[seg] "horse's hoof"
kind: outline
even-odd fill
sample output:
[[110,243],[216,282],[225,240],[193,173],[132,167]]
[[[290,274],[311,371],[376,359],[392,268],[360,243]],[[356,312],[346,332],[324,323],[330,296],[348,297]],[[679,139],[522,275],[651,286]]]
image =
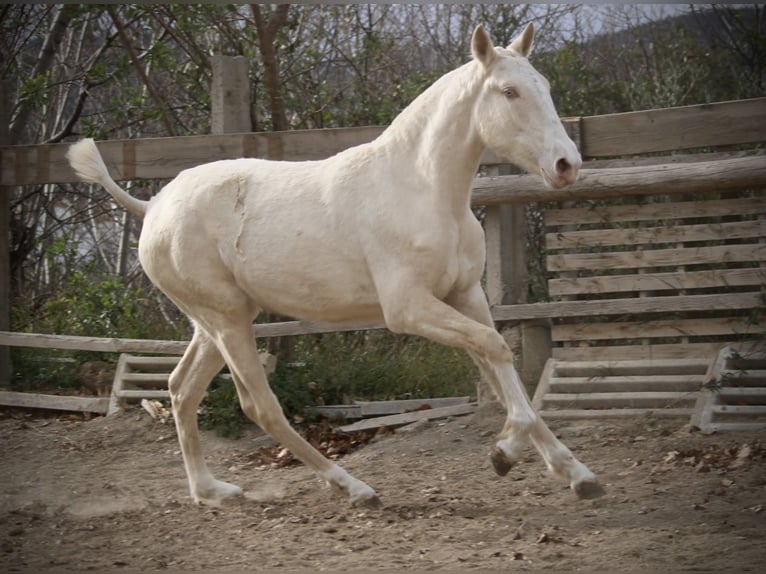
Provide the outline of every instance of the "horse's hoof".
[[196,492],[192,492],[192,498],[196,504],[210,506],[220,506],[226,501],[233,499],[244,497],[244,492],[239,486],[222,481],[214,479],[203,487],[197,487]]
[[584,480],[572,486],[573,489],[578,498],[585,500],[598,498],[605,495],[605,489],[594,479],[590,480]]
[[495,447],[492,452],[491,459],[495,472],[500,476],[506,476],[514,465],[514,462],[510,461],[506,454],[499,447]]
[[380,499],[377,494],[372,497],[354,501],[352,501],[352,506],[356,507],[360,506],[373,509],[376,508],[380,508],[384,505]]

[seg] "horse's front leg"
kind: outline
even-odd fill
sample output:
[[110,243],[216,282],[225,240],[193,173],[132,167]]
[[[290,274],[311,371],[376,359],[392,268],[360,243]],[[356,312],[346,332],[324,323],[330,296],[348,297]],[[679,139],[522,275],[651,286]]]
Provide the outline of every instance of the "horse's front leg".
[[592,498],[602,495],[603,491],[595,476],[551,431],[533,407],[514,365],[512,352],[495,328],[486,298],[480,285],[476,284],[469,290],[451,295],[445,303],[430,297],[424,297],[417,301],[409,299],[412,304],[405,316],[412,318],[415,308],[424,312],[409,323],[409,330],[446,344],[466,349],[479,367],[483,375],[506,409],[506,421],[492,454],[493,465],[498,474],[505,475],[521,456],[530,440],[542,456],[547,466],[553,473],[566,479],[575,493],[582,498]]

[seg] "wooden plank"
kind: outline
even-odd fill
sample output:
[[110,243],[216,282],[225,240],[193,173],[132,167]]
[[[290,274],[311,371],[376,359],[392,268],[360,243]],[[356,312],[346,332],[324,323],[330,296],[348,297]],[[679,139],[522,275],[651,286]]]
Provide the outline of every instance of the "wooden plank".
[[650,413],[653,416],[682,417],[689,417],[693,409],[687,408],[663,407],[661,408],[618,408],[596,409],[544,409],[539,411],[540,415],[545,419],[593,419],[598,420],[612,418],[625,418],[645,416]]
[[42,334],[36,333],[20,333],[0,331],[0,345],[29,347],[30,348],[47,348],[67,350],[81,350],[123,353],[130,352],[143,353],[182,354],[188,345],[188,341],[169,341],[109,338]]
[[[758,190],[758,197],[735,198],[720,200],[664,202],[637,204],[625,204],[605,206],[579,207],[545,210],[545,223],[547,227],[583,224],[611,224],[621,222],[667,220],[693,218],[720,217],[742,215],[754,215],[766,212],[766,199],[764,190]],[[761,160],[766,162],[766,158]]]
[[729,400],[736,401],[762,401],[766,400],[766,387],[741,387],[726,386],[717,388],[714,392],[721,401]]
[[704,376],[707,372],[711,362],[709,358],[703,360],[695,358],[685,358],[687,359],[649,360],[608,360],[586,361],[581,360],[569,361],[549,360],[553,367],[553,376],[560,377],[626,376],[637,375],[645,376],[660,375],[697,375]]
[[552,327],[552,341],[584,341],[668,337],[689,337],[715,335],[731,335],[736,336],[766,332],[766,317],[762,316],[757,318],[743,317],[719,317],[641,321],[626,321],[616,322],[559,324]]
[[[290,131],[282,132],[188,136],[105,141],[99,144],[108,166],[112,166],[117,178],[160,179],[171,178],[184,169],[214,160],[241,157],[260,157],[289,160],[314,160],[328,157],[348,148],[372,140],[383,132],[384,126]],[[581,118],[563,119],[564,125],[576,124],[582,135],[582,152],[585,157],[599,157],[763,141],[764,125],[763,119],[764,98],[748,100]],[[64,157],[69,144],[51,144],[36,146],[0,146],[0,185],[15,185],[74,182],[75,178]],[[482,158],[484,164],[507,163],[491,153]]]
[[[171,355],[182,355],[188,346],[189,341],[170,341],[91,337],[0,331],[0,346],[17,346],[33,348],[49,348],[67,350],[82,350],[121,353],[153,353]],[[338,324],[322,322],[291,321],[269,324],[257,324],[252,327],[255,337],[276,337],[281,336],[377,329],[386,328],[381,324]]]
[[313,406],[308,409],[331,419],[334,419],[342,417],[348,419],[357,419],[362,418],[360,405],[324,405],[320,406]]
[[180,360],[181,356],[148,356],[128,355],[126,359],[129,368],[135,370],[141,370],[168,371],[173,369],[177,365]]
[[365,419],[356,422],[351,424],[339,427],[339,430],[346,432],[353,432],[361,430],[367,430],[385,427],[395,427],[423,420],[430,420],[454,416],[458,416],[470,414],[476,411],[477,407],[476,403],[464,404],[399,414]]
[[762,307],[761,293],[728,293],[726,294],[708,294],[677,296],[664,296],[645,298],[636,297],[579,301],[560,301],[515,305],[492,306],[492,315],[495,321],[514,321],[528,319],[599,316],[650,313],[694,311],[753,309]]
[[711,241],[733,239],[766,237],[766,221],[757,219],[723,223],[713,222],[695,225],[679,225],[655,227],[634,227],[614,229],[606,229],[571,231],[559,231],[546,234],[546,249],[552,250],[615,246],[674,243],[697,241]]
[[[213,161],[246,157],[299,161],[323,159],[350,147],[371,141],[383,132],[384,127],[360,127],[331,129],[228,134],[222,134],[101,141],[97,145],[114,179],[167,179],[175,177],[182,170]],[[7,146],[0,148],[3,185],[18,185],[52,183],[69,183],[78,181],[64,156],[71,143],[45,145]],[[46,170],[40,169],[43,158]]]
[[[366,126],[347,128],[333,128],[271,132],[212,134],[184,136],[100,141],[98,147],[115,180],[136,179],[171,179],[183,170],[214,161],[245,157],[292,161],[309,161],[325,159],[352,147],[370,142],[382,134],[387,126]],[[15,146],[0,146],[0,185],[22,185],[52,183],[73,183],[79,181],[64,157],[71,143]],[[508,164],[507,160],[487,150],[480,159],[483,165]],[[579,119],[568,119],[563,122],[579,122]]]
[[30,408],[82,412],[89,412],[103,414],[107,413],[109,398],[64,396],[21,392],[0,391],[0,405],[11,407]]
[[472,397],[464,396],[462,397],[450,397],[381,401],[356,401],[350,405],[326,405],[311,407],[312,410],[329,417],[342,416],[346,418],[358,418],[398,414],[427,407],[432,409],[469,403]]
[[698,358],[702,360],[714,356],[720,348],[731,343],[723,342],[713,342],[709,343],[683,343],[640,345],[581,346],[563,347],[553,347],[552,352],[553,358],[562,361],[591,360],[638,360],[677,359]]
[[679,271],[655,273],[615,275],[607,275],[591,277],[561,277],[549,279],[548,284],[549,294],[554,297],[564,296],[642,291],[658,291],[712,288],[720,287],[725,288],[749,286],[758,286],[766,284],[766,268],[741,268],[739,269],[715,269],[700,271]]
[[660,408],[669,404],[682,404],[687,403],[692,406],[696,401],[696,393],[665,391],[661,392],[611,392],[589,393],[547,393],[544,399],[544,409],[550,409],[558,405],[563,407],[592,408],[613,408],[620,406],[627,408]]
[[648,392],[674,391],[693,392],[697,391],[702,387],[704,374],[695,375],[628,375],[589,377],[551,377],[549,388],[551,393],[598,393],[635,391]]
[[715,431],[744,431],[759,430],[766,427],[766,422],[715,422],[717,423],[712,423],[704,430]]
[[766,98],[686,106],[673,108],[586,117],[581,119],[580,127],[583,146],[588,156],[595,157],[616,156],[643,153],[760,142],[766,140]]
[[323,322],[295,321],[287,321],[283,322],[264,324],[254,324],[253,331],[256,338],[272,337],[339,332],[381,329],[387,328],[381,323],[346,324]]
[[131,399],[135,400],[144,398],[149,399],[171,399],[168,390],[147,390],[123,389],[114,393],[119,399]]
[[741,244],[632,251],[614,252],[558,254],[550,255],[546,259],[548,271],[566,271],[608,269],[640,268],[700,264],[715,264],[741,262],[762,261],[766,260],[766,244],[754,243],[752,244]]
[[755,416],[762,415],[766,415],[766,405],[713,405],[712,410],[715,414],[736,416],[745,415]]
[[553,359],[549,358],[545,364],[538,384],[532,399],[532,406],[537,410],[542,409],[545,395],[550,391],[550,381],[556,371],[559,363]]
[[739,386],[745,387],[760,386],[766,387],[766,370],[760,369],[737,370],[728,368],[720,371],[716,377],[720,380],[730,382]]
[[138,386],[143,386],[160,385],[167,386],[170,375],[170,373],[143,373],[129,372],[122,375],[122,382]]
[[418,399],[399,400],[383,401],[355,401],[355,405],[360,406],[360,415],[364,417],[398,414],[428,407],[432,409],[470,403],[472,398],[467,396],[453,397]]
[[697,194],[716,193],[763,187],[766,183],[766,156],[757,156],[686,164],[666,164],[650,166],[594,169],[582,169],[576,183],[564,189],[554,190],[545,188],[540,177],[531,175],[510,175],[478,178],[474,180],[471,204],[488,206],[506,203],[520,203],[588,200],[614,198],[637,195]]

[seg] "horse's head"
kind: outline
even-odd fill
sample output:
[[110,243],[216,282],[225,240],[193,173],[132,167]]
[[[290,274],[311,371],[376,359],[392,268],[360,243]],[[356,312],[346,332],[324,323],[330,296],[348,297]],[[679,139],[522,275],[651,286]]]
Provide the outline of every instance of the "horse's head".
[[532,173],[540,173],[548,188],[563,188],[576,180],[582,161],[577,148],[564,129],[551,98],[549,82],[526,60],[533,44],[534,30],[532,24],[528,24],[524,31],[505,49],[494,47],[488,35],[482,26],[477,27],[472,38],[472,54],[484,72],[484,82],[473,112],[474,123],[481,139],[486,146]]

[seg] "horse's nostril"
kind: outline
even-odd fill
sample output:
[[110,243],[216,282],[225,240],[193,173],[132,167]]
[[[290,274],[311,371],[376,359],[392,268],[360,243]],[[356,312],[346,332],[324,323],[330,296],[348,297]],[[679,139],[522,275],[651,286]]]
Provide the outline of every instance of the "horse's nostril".
[[567,174],[571,169],[571,164],[564,158],[560,158],[555,165],[557,173],[562,176]]

